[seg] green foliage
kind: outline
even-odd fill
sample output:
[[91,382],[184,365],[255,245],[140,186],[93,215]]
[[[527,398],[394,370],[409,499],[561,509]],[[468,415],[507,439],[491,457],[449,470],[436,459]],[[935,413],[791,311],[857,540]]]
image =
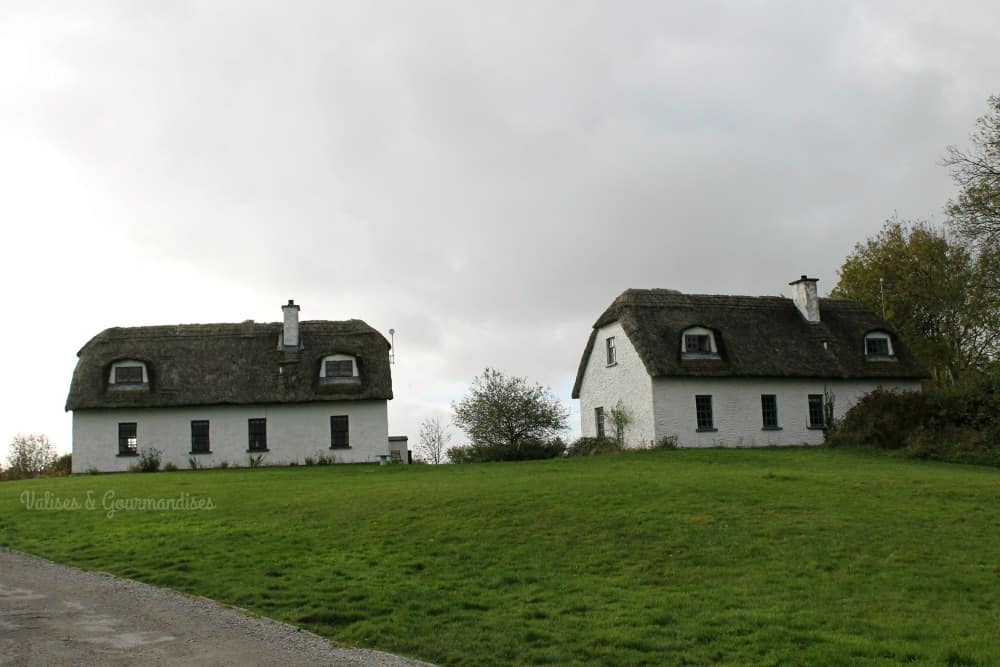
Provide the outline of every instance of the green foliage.
[[[1000,664],[996,606],[1000,544],[997,469],[901,459],[874,449],[750,448],[726,450],[635,451],[627,455],[566,458],[509,465],[273,468],[29,480],[0,486],[0,545],[208,598],[312,630],[343,644],[381,649],[443,665],[887,665]],[[83,500],[89,490],[98,500],[109,489],[119,497],[176,497],[180,491],[214,500],[211,512],[118,512],[27,512],[18,497],[27,490]]]
[[524,441],[519,449],[515,450],[505,446],[486,444],[475,444],[453,447],[448,450],[449,460],[453,463],[477,463],[521,461],[555,458],[562,456],[566,450],[566,445],[559,437],[548,441],[533,439],[528,439]]
[[188,460],[189,468],[192,470],[197,470],[202,468],[201,463],[197,456],[189,456]]
[[678,438],[675,434],[671,436],[663,436],[652,444],[651,449],[673,450],[678,448]]
[[263,462],[264,458],[264,454],[260,454],[256,455],[249,455],[248,458],[249,468],[257,468],[261,466]]
[[972,147],[967,153],[951,145],[943,165],[950,167],[953,179],[960,189],[959,195],[949,202],[947,209],[955,228],[985,251],[1000,249],[1000,95],[993,95],[988,100],[989,112],[977,120],[976,129],[971,138]]
[[222,460],[224,461],[220,461],[217,465],[217,468],[223,470],[227,469],[231,466],[230,465],[228,461]]
[[996,358],[1000,343],[1000,291],[990,288],[993,277],[991,256],[973,253],[960,239],[951,239],[925,222],[907,222],[893,219],[888,221],[878,235],[855,247],[840,269],[840,280],[830,295],[860,301],[879,314],[884,310],[885,316],[924,363],[938,376],[955,379],[972,370],[983,370]]
[[609,411],[609,419],[617,441],[621,448],[625,448],[625,435],[627,428],[633,421],[631,415],[621,400],[618,400],[614,407]]
[[150,448],[141,450],[137,465],[139,472],[157,472],[160,468],[162,457],[162,451],[155,448]]
[[500,460],[519,460],[524,458],[519,451],[523,448],[536,446],[541,442],[546,442],[567,428],[568,411],[549,390],[538,385],[530,386],[524,378],[508,377],[498,370],[486,368],[482,376],[475,378],[469,391],[462,400],[452,404],[455,424],[467,433],[473,445],[487,450],[496,448],[508,450]]
[[947,386],[932,386],[923,392],[894,392],[879,389],[865,396],[849,410],[836,429],[828,433],[828,445],[861,444],[887,449],[903,450],[906,455],[917,458],[929,458],[955,462],[1000,465],[1000,379],[993,378]]
[[178,471],[178,467],[172,462],[167,462],[164,466],[163,468],[165,472],[174,472]]
[[567,456],[588,456],[621,452],[623,448],[620,442],[615,439],[604,437],[581,437],[571,444],[567,449]]
[[72,454],[64,454],[57,457],[47,469],[47,474],[53,476],[66,476],[72,473]]

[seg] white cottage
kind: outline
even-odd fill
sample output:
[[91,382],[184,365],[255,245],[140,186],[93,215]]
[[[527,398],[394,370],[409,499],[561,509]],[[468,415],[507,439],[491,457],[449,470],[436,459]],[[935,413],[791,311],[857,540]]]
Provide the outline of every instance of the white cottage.
[[582,436],[614,435],[610,412],[620,401],[630,419],[625,435],[626,445],[635,447],[675,436],[680,446],[694,447],[820,444],[829,421],[841,417],[860,397],[877,388],[918,391],[928,372],[888,324],[858,302],[817,297],[816,280],[804,276],[791,283],[794,298],[708,295],[688,295],[669,289],[627,290],[620,295],[596,321],[581,360],[572,396],[580,400]]
[[299,306],[290,301],[283,309],[283,323],[205,324],[106,329],[80,349],[65,409],[73,411],[73,471],[127,471],[144,449],[160,449],[163,461],[180,467],[230,465],[303,463],[306,457],[326,457],[342,463],[375,462],[391,453],[387,430],[387,401],[392,398],[388,340],[361,320],[299,322]]

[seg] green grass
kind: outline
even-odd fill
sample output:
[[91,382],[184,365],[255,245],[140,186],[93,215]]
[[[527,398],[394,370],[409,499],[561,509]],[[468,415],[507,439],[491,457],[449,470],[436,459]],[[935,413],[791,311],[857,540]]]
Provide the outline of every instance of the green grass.
[[[520,664],[753,664],[757,665],[1000,664],[1000,470],[903,460],[856,449],[664,450],[573,460],[457,466],[324,467],[88,476],[0,484],[0,544],[89,569],[97,569],[215,599],[308,628],[343,643],[384,649],[449,665]],[[210,497],[216,508],[209,511],[122,511],[109,520],[99,505],[109,489],[119,497]],[[90,491],[98,510],[28,511],[19,500],[26,490],[84,502]]]

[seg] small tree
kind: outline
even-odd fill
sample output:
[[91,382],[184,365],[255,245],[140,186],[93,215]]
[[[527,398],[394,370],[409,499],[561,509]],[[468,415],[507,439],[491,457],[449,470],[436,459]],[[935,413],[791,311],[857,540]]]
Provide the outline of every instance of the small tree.
[[13,478],[29,477],[43,474],[55,461],[57,457],[53,446],[47,436],[43,434],[18,434],[11,443],[8,457],[9,475]]
[[440,464],[445,460],[447,447],[450,441],[451,437],[446,426],[442,425],[438,417],[424,419],[419,428],[420,450],[427,462],[434,464]]
[[970,138],[971,150],[963,151],[954,146],[948,147],[948,155],[942,163],[950,168],[953,179],[960,189],[958,196],[949,202],[947,209],[956,228],[964,235],[982,247],[1000,248],[1000,94],[989,97],[987,114],[977,120],[976,129]]
[[609,412],[609,418],[615,434],[615,439],[617,440],[619,447],[624,448],[625,444],[625,433],[628,426],[632,423],[632,419],[631,415],[620,399],[616,404]]
[[451,404],[455,414],[453,420],[456,425],[466,432],[474,445],[487,445],[508,450],[517,459],[525,443],[548,440],[567,428],[568,410],[545,388],[538,385],[530,386],[524,378],[508,377],[498,370],[486,368],[482,376],[475,378],[467,395],[461,401]]

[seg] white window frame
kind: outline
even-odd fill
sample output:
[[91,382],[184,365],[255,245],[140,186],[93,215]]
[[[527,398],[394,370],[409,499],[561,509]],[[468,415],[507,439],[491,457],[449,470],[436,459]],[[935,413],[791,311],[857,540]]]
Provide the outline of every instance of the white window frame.
[[[879,359],[884,360],[895,356],[894,353],[891,336],[888,333],[880,331],[874,331],[865,335],[864,351],[866,358]],[[887,355],[869,353],[868,342],[879,340],[885,341],[887,350]]]

